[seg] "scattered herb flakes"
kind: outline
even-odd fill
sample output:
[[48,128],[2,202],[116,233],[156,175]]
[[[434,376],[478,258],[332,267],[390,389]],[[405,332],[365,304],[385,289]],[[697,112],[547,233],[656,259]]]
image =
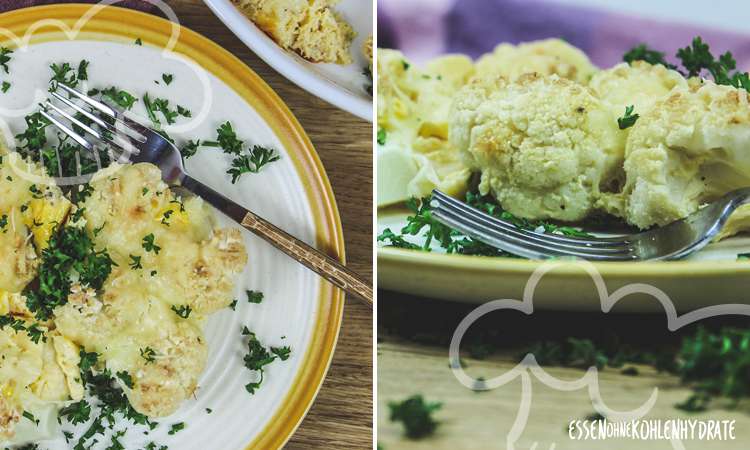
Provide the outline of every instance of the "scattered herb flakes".
[[172,424],[168,433],[170,435],[174,435],[179,432],[185,429],[186,426],[184,422],[180,422],[178,423]]
[[3,81],[1,86],[0,89],[3,93],[7,93],[11,86],[11,83],[7,81]]
[[109,99],[117,105],[125,109],[130,110],[137,101],[136,97],[130,93],[124,90],[119,89],[113,86],[107,88],[100,91],[103,96]]
[[173,74],[168,74],[164,73],[166,74],[162,74],[162,79],[165,83],[166,85],[170,85],[173,80]]
[[631,64],[635,61],[640,60],[647,62],[653,65],[662,65],[670,69],[677,69],[677,67],[667,62],[664,57],[664,53],[648,48],[645,44],[641,44],[631,49],[623,55],[623,60],[629,64]]
[[633,126],[639,118],[639,114],[633,114],[634,106],[630,105],[625,108],[625,113],[623,117],[619,117],[617,120],[618,125],[620,130],[623,130]]
[[3,233],[7,233],[8,217],[6,214],[3,214],[0,218],[0,230],[4,231],[3,232]]
[[130,261],[129,266],[132,270],[136,270],[144,268],[143,267],[141,263],[141,256],[129,255],[131,262]]
[[404,70],[408,70],[410,68],[410,64],[405,60],[402,60],[402,66]]
[[212,414],[213,410],[210,408],[205,408],[206,413],[208,414]]
[[233,312],[234,310],[235,312],[238,301],[239,300],[235,299],[229,304],[229,308],[232,309]]
[[750,260],[750,253],[743,253],[737,255],[737,260]]
[[180,152],[183,158],[187,159],[195,155],[199,149],[201,145],[201,140],[190,140],[180,148]]
[[148,252],[152,252],[158,255],[161,249],[161,247],[155,244],[155,238],[153,233],[151,233],[144,237],[142,241],[142,247]]
[[248,302],[254,304],[261,304],[264,298],[264,294],[262,292],[258,291],[251,290],[247,290],[246,293]]
[[233,185],[244,173],[258,173],[262,167],[280,159],[280,156],[272,149],[266,147],[254,145],[249,155],[245,154],[238,156],[232,160],[231,168],[226,172],[232,176]]
[[30,421],[34,423],[38,426],[40,422],[32,413],[27,411],[23,411],[22,416]]
[[427,436],[433,434],[439,423],[431,416],[443,406],[438,402],[426,402],[421,395],[415,395],[401,402],[389,402],[390,418],[391,422],[400,422],[403,424],[407,438],[419,439]]
[[629,366],[629,367],[624,368],[619,372],[622,374],[628,376],[638,376],[639,372],[637,368],[633,366]]
[[136,45],[142,46],[140,45],[144,44],[142,43],[142,39],[141,38],[137,38],[134,43]]
[[258,374],[257,381],[248,383],[245,388],[252,396],[262,384],[264,377],[264,367],[278,359],[284,361],[288,358],[291,351],[290,347],[284,347],[275,349],[272,347],[270,352],[262,344],[258,339],[256,335],[245,326],[242,331],[242,335],[248,337],[248,351],[244,358],[244,364],[246,368]]
[[126,371],[121,371],[116,373],[117,378],[119,378],[123,383],[127,387],[132,390],[134,386],[134,383],[132,378],[130,374]]
[[674,405],[676,408],[686,412],[694,413],[706,411],[710,405],[711,401],[711,396],[704,392],[701,392],[690,395],[684,402],[680,403]]
[[179,307],[175,305],[174,304],[171,308],[178,316],[184,319],[188,319],[192,311],[192,309],[187,305],[180,305]]
[[392,247],[409,249],[414,250],[418,250],[422,248],[419,245],[409,242],[400,235],[396,235],[390,228],[386,228],[376,239],[380,242],[384,242],[388,246]]
[[88,67],[90,63],[90,62],[86,60],[81,60],[78,66],[77,71],[77,79],[80,80],[88,80]]
[[9,68],[8,64],[11,59],[11,55],[14,51],[6,47],[0,47],[0,66],[4,70],[6,74],[9,74]]
[[204,142],[204,145],[217,146],[221,148],[226,154],[241,155],[244,143],[242,140],[239,140],[230,122],[228,121],[219,126],[217,130],[217,137],[216,141],[208,141]]

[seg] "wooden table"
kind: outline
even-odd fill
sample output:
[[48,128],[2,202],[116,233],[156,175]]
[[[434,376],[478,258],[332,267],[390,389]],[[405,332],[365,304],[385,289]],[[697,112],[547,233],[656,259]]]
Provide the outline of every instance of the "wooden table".
[[[173,8],[183,25],[208,37],[240,58],[266,81],[287,104],[306,130],[323,162],[333,187],[343,223],[348,265],[372,281],[372,169],[372,125],[319,99],[293,84],[266,64],[243,44],[211,11],[201,0],[169,0],[169,5]],[[372,311],[354,301],[347,301],[339,342],[328,376],[312,409],[286,448],[293,449],[325,448],[329,449],[368,448],[372,446],[372,400],[373,396],[372,349]]]
[[[459,383],[449,367],[448,346],[453,332],[458,324],[475,306],[447,303],[380,290],[378,326],[378,444],[385,450],[475,450],[506,449],[506,440],[518,413],[523,383],[519,377],[495,390],[476,392]],[[633,346],[644,351],[654,351],[657,343],[678,346],[682,337],[665,330],[663,315],[606,315],[602,313],[574,313],[537,311],[531,317],[515,312],[498,313],[477,324],[487,343],[492,341],[494,349],[489,356],[480,360],[468,355],[473,338],[468,332],[462,348],[462,359],[467,373],[472,377],[490,379],[513,369],[529,343],[545,340],[557,340],[587,332],[599,346],[607,335],[622,338],[620,345]],[[706,412],[695,414],[676,409],[673,405],[685,401],[693,392],[675,376],[660,372],[650,365],[625,364],[624,368],[636,367],[637,375],[628,375],[619,368],[606,367],[599,372],[599,387],[604,404],[615,410],[625,411],[635,409],[649,399],[654,389],[658,389],[657,401],[645,419],[735,419],[737,439],[733,441],[683,441],[684,449],[745,450],[750,436],[750,401],[733,408],[720,401]],[[571,440],[566,432],[569,421],[584,418],[595,411],[586,389],[562,391],[551,388],[530,375],[532,400],[527,424],[516,444],[516,449],[530,449],[536,441],[538,450],[555,449],[560,450],[614,449],[619,450],[668,450],[674,448],[668,441],[611,440],[607,441],[587,441]],[[405,438],[402,424],[389,421],[389,402],[402,400],[420,393],[427,401],[443,403],[433,417],[441,423],[433,435],[417,440]],[[571,381],[583,378],[585,371],[579,368],[542,366],[548,374],[561,380]],[[747,319],[720,318],[702,322],[708,326],[747,326]],[[694,328],[683,333],[693,334]]]

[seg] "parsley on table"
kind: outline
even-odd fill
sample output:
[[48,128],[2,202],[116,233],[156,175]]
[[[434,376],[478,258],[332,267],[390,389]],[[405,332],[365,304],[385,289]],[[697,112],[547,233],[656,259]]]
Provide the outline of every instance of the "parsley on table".
[[137,101],[136,97],[130,93],[124,90],[119,89],[113,86],[102,90],[101,89],[101,94],[119,106],[128,110],[130,110]]
[[9,72],[8,62],[10,62],[11,58],[12,50],[6,47],[0,47],[0,65],[7,75]]
[[131,375],[126,371],[121,371],[116,373],[117,378],[119,378],[129,389],[133,389],[134,385],[134,383]]
[[286,346],[282,347],[270,347],[271,352],[279,357],[280,360],[285,361],[290,357],[291,352],[291,348],[289,346]]
[[633,126],[639,118],[639,114],[633,114],[634,106],[630,105],[625,108],[625,112],[624,116],[617,119],[618,125],[620,130],[623,130]]
[[258,304],[262,303],[264,296],[265,295],[261,292],[252,290],[248,290],[246,291],[247,299],[249,303]]
[[32,413],[27,411],[23,411],[22,416],[27,419],[34,423],[38,426],[40,422]]
[[78,279],[82,285],[87,285],[95,289],[100,289],[116,264],[105,250],[97,251],[91,238],[87,233],[85,229],[73,227],[64,227],[59,231],[57,225],[49,241],[48,247],[42,251],[41,262],[38,273],[38,282],[40,289],[27,288],[24,292],[27,306],[31,312],[35,314],[38,320],[48,320],[56,307],[66,304],[72,284],[70,273],[78,273]]
[[624,54],[623,59],[626,62],[630,64],[637,60],[645,61],[653,65],[657,65],[659,64],[671,69],[677,69],[677,67],[667,62],[664,57],[664,53],[648,48],[645,44],[641,44],[635,47],[634,47]]
[[421,395],[415,395],[400,402],[389,402],[390,418],[391,422],[401,422],[405,430],[406,436],[412,439],[417,439],[425,437],[433,433],[439,424],[432,416],[434,412],[438,411],[443,405],[438,402],[426,402]]
[[183,158],[187,159],[195,155],[199,149],[201,145],[201,140],[190,140],[180,148],[180,152]]
[[245,326],[242,331],[242,335],[248,337],[248,344],[247,342],[248,351],[244,358],[245,367],[249,370],[255,372],[259,375],[257,381],[248,383],[245,387],[248,392],[252,395],[260,388],[264,379],[264,375],[265,367],[277,359],[284,361],[288,359],[291,349],[288,347],[275,348],[271,347],[271,351],[264,347],[255,334]]
[[69,422],[74,425],[85,423],[89,420],[91,413],[91,406],[86,400],[81,400],[71,404],[63,408],[59,411],[59,417],[65,418]]
[[145,236],[142,241],[142,247],[148,252],[152,252],[158,255],[161,249],[161,247],[155,244],[155,237],[153,233],[149,233],[151,234]]
[[233,159],[231,168],[226,172],[232,176],[233,185],[244,173],[258,173],[263,166],[276,161],[280,159],[280,155],[276,154],[274,149],[255,145],[251,150],[249,155],[245,154],[238,156]]
[[171,308],[178,316],[184,319],[185,319],[189,318],[190,314],[191,314],[192,310],[189,305],[180,305],[178,308],[175,304]]

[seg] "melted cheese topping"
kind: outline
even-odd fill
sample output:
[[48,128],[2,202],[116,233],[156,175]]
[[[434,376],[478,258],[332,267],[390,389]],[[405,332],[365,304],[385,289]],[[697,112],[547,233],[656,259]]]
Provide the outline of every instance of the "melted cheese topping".
[[[151,417],[161,417],[171,414],[196,391],[199,377],[205,367],[208,351],[201,326],[207,315],[229,305],[236,275],[243,270],[248,258],[238,229],[216,229],[212,211],[200,198],[180,199],[161,181],[160,169],[148,163],[130,166],[113,166],[99,173],[90,183],[94,191],[80,207],[84,209],[79,220],[66,226],[85,227],[93,237],[97,250],[106,250],[116,265],[99,293],[75,282],[66,305],[57,308],[51,321],[36,324],[44,333],[44,338],[34,343],[26,331],[7,326],[0,330],[0,443],[26,441],[54,431],[57,409],[67,402],[80,400],[85,394],[80,378],[80,351],[97,352],[107,369],[114,373],[127,371],[135,384],[131,388],[118,381],[136,410]],[[5,153],[0,168],[0,217],[7,214],[7,225],[0,232],[0,251],[7,256],[0,268],[0,315],[21,319],[26,328],[36,323],[23,295],[19,293],[36,275],[41,253],[58,224],[65,222],[72,207],[55,185],[34,166],[20,166],[20,158]],[[24,410],[32,413],[41,421],[39,426],[22,417]],[[145,236],[153,236],[153,243],[159,250],[143,248]],[[189,308],[192,313],[184,319],[174,311]],[[153,352],[153,358],[145,358],[140,351]],[[133,256],[141,259],[137,268]]]

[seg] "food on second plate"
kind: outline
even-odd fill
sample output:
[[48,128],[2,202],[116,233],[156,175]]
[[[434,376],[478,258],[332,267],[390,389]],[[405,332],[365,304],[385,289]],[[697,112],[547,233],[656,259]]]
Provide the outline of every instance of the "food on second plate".
[[252,21],[282,47],[294,51],[309,61],[342,64],[351,64],[350,46],[355,34],[352,28],[333,8],[339,0],[232,0]]
[[547,39],[538,41],[523,43],[516,46],[505,43],[498,45],[493,52],[485,55],[478,59],[476,63],[476,73],[480,76],[501,76],[512,81],[524,74],[535,73],[542,75],[555,75],[585,84],[597,70],[582,51],[559,39]]
[[[398,79],[408,80],[411,90],[389,89],[396,66],[380,71],[378,121],[386,141],[393,139],[392,147],[386,142],[380,146],[379,159],[391,152],[400,152],[403,166],[416,165],[415,138],[398,140],[398,136],[419,136],[424,120],[432,114],[449,125],[441,147],[432,156],[432,160],[450,159],[441,179],[457,177],[467,181],[469,172],[481,174],[479,193],[492,195],[505,210],[521,218],[577,221],[607,213],[641,229],[663,225],[693,213],[705,204],[736,188],[750,185],[750,160],[742,150],[750,145],[750,79],[743,73],[731,74],[732,63],[718,71],[720,84],[699,77],[701,70],[691,66],[685,76],[665,61],[629,60],[606,70],[595,69],[581,51],[554,39],[516,46],[500,45],[492,54],[482,57],[474,64],[468,61],[454,69],[451,88],[435,92],[420,71],[410,68],[417,76],[409,79],[403,72]],[[402,192],[391,199],[402,202],[408,196],[426,196],[430,190],[403,189],[417,181],[416,172],[402,169],[398,178],[382,175],[379,184],[390,183],[389,190]],[[453,104],[447,117],[439,107],[408,110],[407,117],[397,122],[392,119],[401,104],[428,103],[432,100],[441,104],[449,99]],[[750,215],[744,206],[734,213],[721,236],[733,234],[750,226]],[[691,52],[703,52],[702,42],[695,40]],[[390,50],[378,50],[382,60],[389,61]],[[718,64],[725,64],[731,57],[722,56]],[[390,165],[384,173],[397,172]],[[448,193],[459,196],[460,188]],[[404,69],[411,65],[403,59]]]
[[[207,316],[230,304],[236,275],[244,268],[247,256],[239,229],[217,229],[211,209],[198,197],[179,198],[162,182],[160,169],[152,165],[112,166],[97,173],[86,189],[86,199],[73,205],[46,174],[14,153],[3,150],[0,166],[0,241],[10,257],[0,267],[0,430],[0,442],[23,442],[54,431],[59,408],[84,399],[84,383],[117,383],[134,412],[146,419],[166,416],[176,411],[183,401],[194,395],[208,356],[202,325]],[[88,363],[99,381],[89,380],[82,358],[97,355]]]
[[456,55],[438,58],[421,69],[408,62],[400,52],[391,50],[378,50],[378,69],[378,204],[382,206],[403,201],[413,196],[425,196],[435,187],[457,196],[465,190],[470,173],[461,160],[460,154],[448,141],[448,115],[453,94],[475,73],[470,58]]

